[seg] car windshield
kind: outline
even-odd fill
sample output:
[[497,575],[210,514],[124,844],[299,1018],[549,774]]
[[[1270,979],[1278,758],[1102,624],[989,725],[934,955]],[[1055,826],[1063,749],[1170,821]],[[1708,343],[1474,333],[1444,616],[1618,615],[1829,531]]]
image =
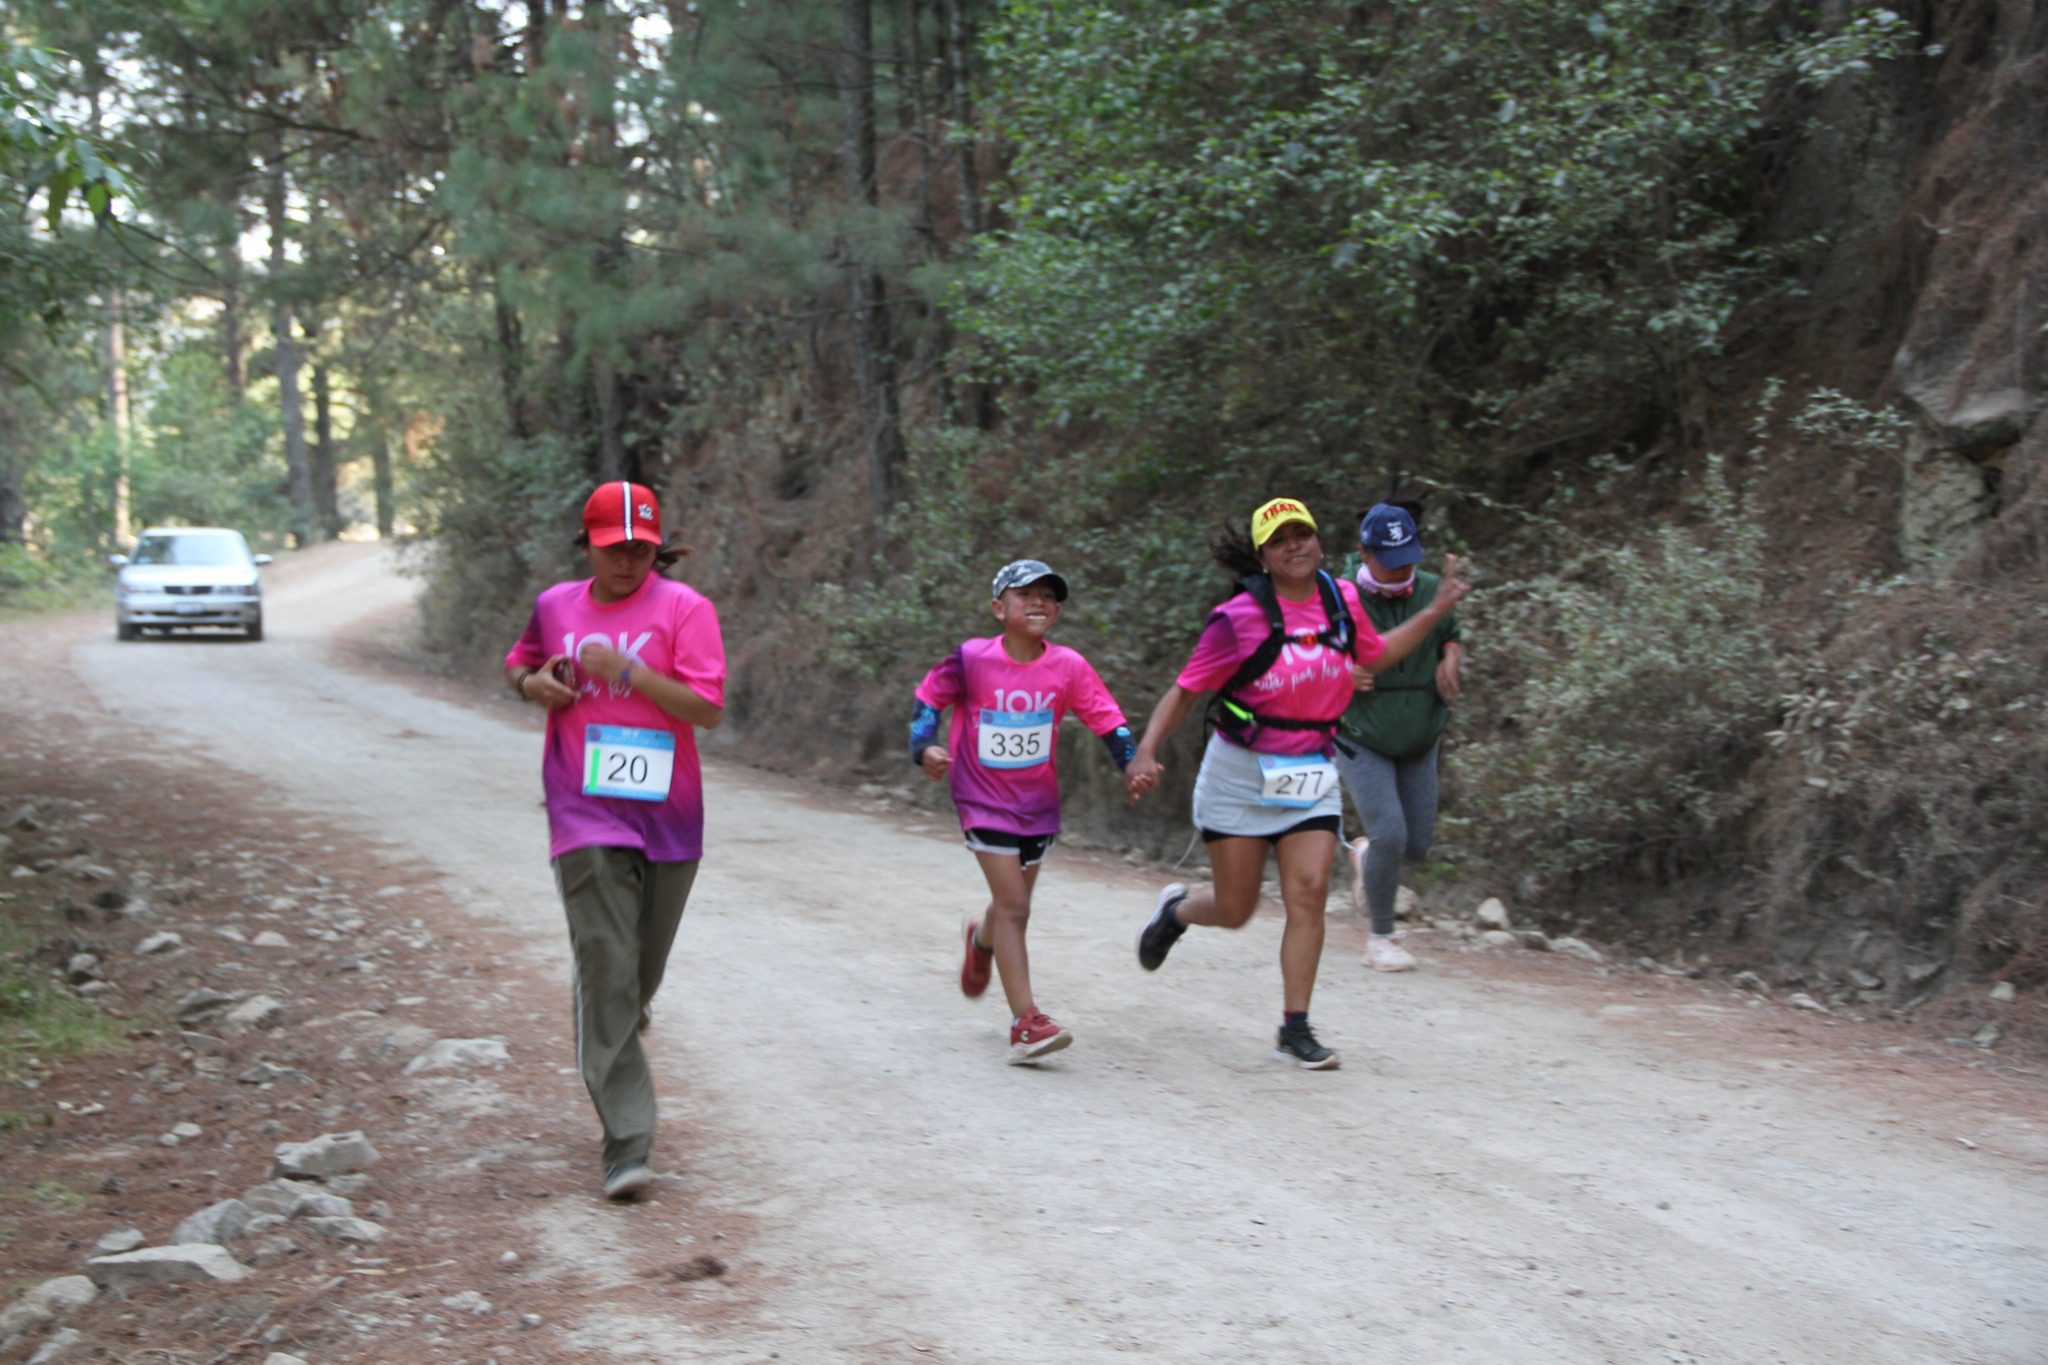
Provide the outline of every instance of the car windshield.
[[247,551],[236,537],[215,535],[167,535],[143,537],[138,544],[132,562],[142,565],[230,566],[248,563]]

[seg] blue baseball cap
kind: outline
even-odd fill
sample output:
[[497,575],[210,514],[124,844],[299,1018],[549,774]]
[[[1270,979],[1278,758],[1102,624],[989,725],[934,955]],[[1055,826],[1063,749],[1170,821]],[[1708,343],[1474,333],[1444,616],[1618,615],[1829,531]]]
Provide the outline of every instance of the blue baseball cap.
[[1000,598],[1004,590],[1023,587],[1049,579],[1057,602],[1065,602],[1069,595],[1067,582],[1042,561],[1026,559],[1013,562],[1003,567],[994,578],[991,598]]
[[1406,509],[1392,504],[1375,504],[1365,515],[1360,526],[1360,543],[1383,567],[1396,568],[1415,564],[1423,558],[1423,552],[1414,518]]

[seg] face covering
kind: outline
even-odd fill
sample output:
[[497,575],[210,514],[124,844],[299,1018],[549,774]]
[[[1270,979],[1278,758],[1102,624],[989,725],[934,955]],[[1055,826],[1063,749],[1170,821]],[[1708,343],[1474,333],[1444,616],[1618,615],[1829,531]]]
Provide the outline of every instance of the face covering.
[[1369,565],[1361,562],[1355,578],[1361,588],[1372,595],[1388,598],[1405,598],[1411,596],[1415,590],[1416,578],[1412,572],[1405,582],[1393,584],[1382,583],[1373,576]]

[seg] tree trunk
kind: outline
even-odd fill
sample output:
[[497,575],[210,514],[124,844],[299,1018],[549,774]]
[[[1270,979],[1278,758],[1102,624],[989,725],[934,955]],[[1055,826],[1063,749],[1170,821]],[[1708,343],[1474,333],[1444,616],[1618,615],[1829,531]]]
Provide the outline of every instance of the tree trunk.
[[393,537],[395,521],[393,465],[389,432],[385,415],[381,408],[373,408],[368,415],[368,438],[373,471],[373,491],[376,527],[380,539],[389,540]]
[[[904,446],[898,425],[889,321],[882,307],[882,283],[868,261],[858,240],[844,243],[853,325],[854,345],[871,508],[878,538],[882,521],[892,506]],[[842,34],[842,87],[845,141],[843,154],[853,214],[868,218],[878,203],[874,125],[872,38],[869,0],[841,0]]]
[[331,388],[329,369],[324,362],[316,362],[311,370],[315,415],[314,439],[311,454],[311,472],[315,512],[323,539],[338,536],[342,526],[338,503],[338,471],[332,431]]
[[244,357],[243,297],[241,290],[241,264],[238,245],[231,240],[224,246],[224,268],[225,286],[223,290],[220,329],[220,340],[226,377],[234,402],[239,406],[246,398],[246,373]]
[[493,275],[492,287],[499,365],[499,375],[508,429],[515,439],[524,442],[533,434],[527,414],[523,388],[524,382],[523,333],[516,311],[505,298],[500,281]]
[[269,282],[273,291],[272,324],[281,419],[289,481],[288,486],[292,534],[296,545],[302,548],[314,541],[317,518],[299,382],[300,357],[292,312],[281,285],[288,268],[286,250],[286,175],[280,138],[273,142],[271,164],[266,185],[266,214],[269,231]]
[[970,239],[981,232],[978,176],[968,69],[969,29],[965,11],[966,0],[942,0],[945,12],[952,132],[956,145],[959,205],[963,235]]
[[[944,9],[946,52],[945,72],[952,136],[955,142],[957,192],[963,247],[970,251],[982,227],[968,62],[971,53],[970,28],[966,12],[967,0],[941,0]],[[977,429],[989,430],[996,422],[994,387],[981,382],[964,385],[970,420]],[[945,370],[945,357],[951,346],[951,325],[941,320],[946,335],[936,342],[937,362],[946,377],[941,386],[950,394],[950,373]]]
[[13,440],[20,427],[11,409],[9,381],[4,372],[0,372],[0,545],[24,545],[26,541],[26,524],[27,510],[22,462]]
[[597,356],[592,359],[590,366],[592,397],[598,421],[597,472],[600,483],[631,478],[622,437],[622,405],[621,384],[614,364],[607,357]]
[[112,429],[114,466],[112,472],[110,532],[114,546],[120,547],[128,544],[132,533],[130,469],[132,432],[128,378],[126,372],[125,304],[123,291],[118,286],[108,292],[103,354],[105,367],[108,418]]

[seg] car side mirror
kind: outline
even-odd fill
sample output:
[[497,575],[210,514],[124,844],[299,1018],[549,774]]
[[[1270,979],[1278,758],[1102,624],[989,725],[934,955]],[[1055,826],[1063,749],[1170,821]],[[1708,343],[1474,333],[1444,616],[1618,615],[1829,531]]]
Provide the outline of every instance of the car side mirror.
[[122,554],[111,554],[106,557],[108,566],[115,569],[123,568],[130,563],[129,557]]
[[273,556],[269,554],[256,554],[253,558],[253,563],[259,567],[270,565],[273,561]]

